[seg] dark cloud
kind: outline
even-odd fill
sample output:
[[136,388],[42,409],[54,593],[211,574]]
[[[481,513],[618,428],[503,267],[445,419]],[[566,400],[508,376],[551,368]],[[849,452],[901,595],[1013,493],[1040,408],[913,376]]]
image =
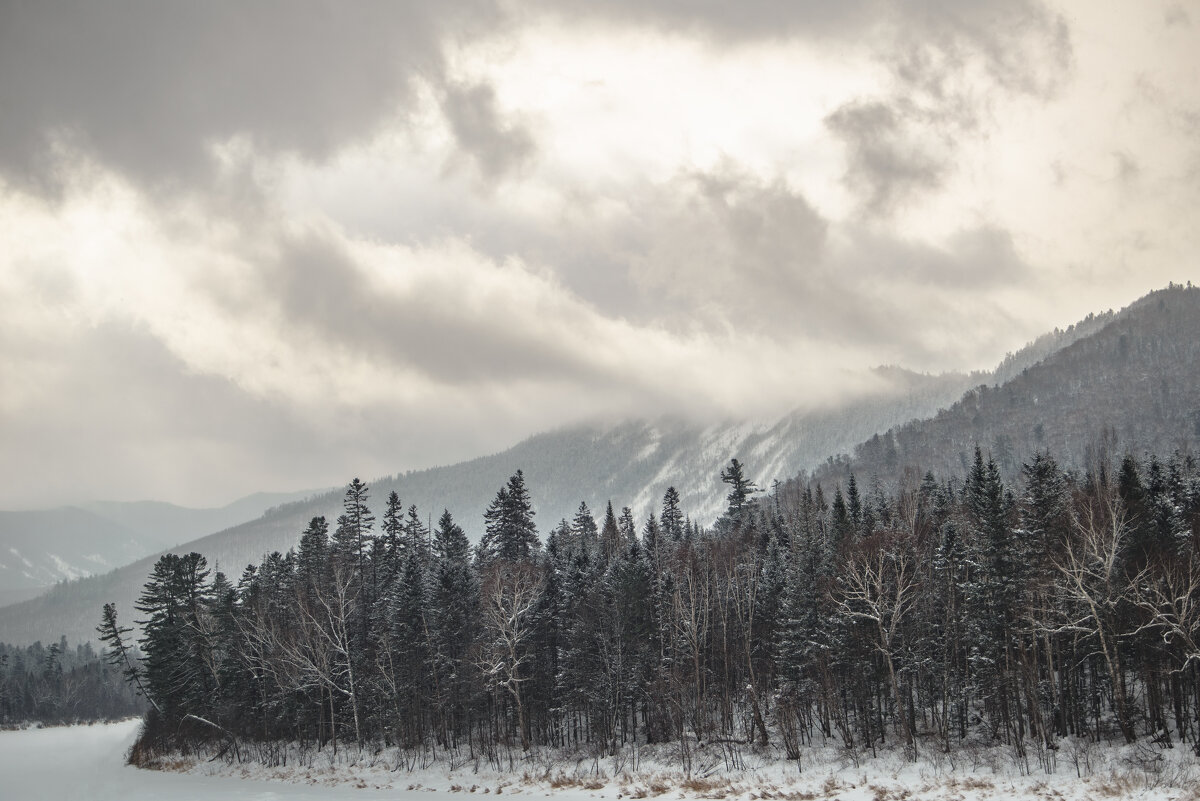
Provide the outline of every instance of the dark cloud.
[[1172,4],[1165,9],[1163,16],[1164,24],[1168,27],[1173,27],[1178,26],[1187,28],[1191,26],[1191,18],[1187,11],[1182,5],[1176,4]]
[[674,316],[694,324],[706,322],[723,326],[735,322],[739,329],[764,331],[792,313],[795,298],[808,292],[820,277],[815,271],[824,257],[827,223],[804,196],[780,182],[764,182],[728,164],[712,171],[684,173],[667,183],[634,192],[624,230],[609,233],[614,241],[624,242],[634,281],[645,291],[664,299],[670,306],[658,306],[660,316]]
[[884,218],[902,206],[942,187],[955,168],[961,141],[987,129],[996,92],[1051,98],[1070,72],[1072,49],[1067,22],[1040,3],[1024,0],[964,3],[940,0],[903,4],[893,37],[876,56],[889,66],[894,84],[882,95],[851,100],[825,119],[830,130],[844,141],[847,149],[846,183],[860,198],[866,214]]
[[[308,434],[296,437],[296,421],[272,403],[251,398],[227,379],[193,373],[143,327],[119,323],[103,323],[82,331],[60,330],[53,339],[10,341],[0,349],[5,368],[34,380],[25,395],[27,408],[11,410],[0,418],[0,450],[26,458],[0,460],[0,482],[10,503],[19,496],[27,504],[63,502],[62,489],[74,487],[72,501],[137,492],[140,497],[191,498],[214,491],[213,500],[236,497],[244,488],[236,484],[267,464],[304,458]],[[127,484],[129,475],[144,482],[134,490]],[[222,484],[221,475],[241,475]]]
[[998,85],[1017,91],[1045,93],[1051,91],[1061,77],[1062,66],[1070,60],[1071,49],[1066,21],[1040,0],[919,0],[895,4],[882,0],[745,0],[736,4],[718,0],[543,0],[541,8],[576,24],[580,18],[604,21],[615,25],[651,27],[668,34],[700,35],[723,45],[800,38],[819,43],[868,43],[876,33],[880,49],[875,55],[893,68],[901,79],[929,90],[953,82],[956,70],[975,60],[980,63]]
[[10,177],[44,187],[54,184],[50,147],[55,137],[63,138],[131,176],[154,181],[193,181],[210,168],[208,147],[212,142],[243,135],[257,146],[321,158],[348,141],[364,136],[410,101],[410,79],[418,75],[437,82],[441,73],[442,39],[450,28],[460,33],[486,26],[493,15],[489,0],[462,2],[372,2],[343,5],[320,0],[192,3],[179,0],[117,0],[101,4],[80,2],[15,2],[0,4],[0,169]]
[[827,126],[846,143],[848,154],[846,181],[862,198],[867,213],[879,216],[889,215],[901,205],[920,194],[940,188],[951,167],[945,160],[945,149],[936,150],[933,143],[922,140],[922,135],[927,135],[927,128],[912,118],[924,116],[904,102],[894,105],[877,102],[853,102],[842,107],[826,119]]
[[1022,284],[1033,275],[1006,229],[985,225],[960,231],[938,246],[905,238],[866,221],[852,220],[836,225],[826,221],[800,193],[779,182],[764,182],[728,165],[710,173],[687,173],[662,186],[637,191],[626,222],[636,233],[610,231],[609,238],[629,243],[628,257],[639,292],[657,300],[657,317],[680,326],[762,333],[777,341],[809,341],[871,353],[876,361],[892,360],[924,369],[970,368],[979,365],[981,343],[954,334],[963,330],[992,331],[1019,327],[1002,309],[988,305],[989,290]]
[[442,108],[460,150],[476,164],[483,179],[491,184],[518,169],[531,158],[535,150],[533,136],[518,122],[504,120],[496,107],[495,92],[491,85],[484,83],[469,85],[451,83],[446,87]]
[[145,327],[112,321],[79,331],[59,331],[53,340],[13,342],[0,339],[0,356],[6,369],[35,381],[24,408],[0,403],[0,487],[0,508],[32,508],[93,499],[138,500],[150,498],[192,505],[222,504],[251,492],[341,485],[352,476],[372,477],[466,459],[507,447],[537,424],[496,403],[472,405],[450,395],[416,407],[381,401],[335,402],[332,391],[319,408],[307,408],[286,397],[251,391],[228,378],[194,370]]
[[964,94],[972,94],[970,68],[977,65],[993,86],[974,89],[984,95],[993,87],[1004,91],[1050,98],[1069,74],[1074,55],[1067,20],[1038,0],[982,0],[974,3],[954,0],[926,0],[898,5],[900,18],[892,51],[883,53],[904,85],[934,98],[985,103],[987,98],[963,98]]
[[[544,336],[538,320],[527,314],[522,302],[537,307],[544,297],[520,298],[521,282],[498,282],[493,286],[464,286],[431,270],[397,262],[375,270],[415,271],[404,278],[405,290],[398,291],[373,277],[336,238],[312,231],[296,236],[280,235],[276,262],[255,267],[254,279],[243,283],[253,295],[235,296],[216,282],[207,288],[232,314],[243,315],[246,309],[274,309],[284,330],[304,333],[315,347],[340,349],[351,358],[365,358],[384,367],[407,368],[438,383],[461,387],[547,379],[597,383],[609,377],[595,372],[575,342]],[[478,265],[477,270],[520,269]],[[555,316],[562,310],[549,308],[544,311]]]
[[1141,173],[1141,168],[1137,159],[1130,152],[1123,150],[1117,150],[1112,154],[1116,162],[1116,178],[1123,185],[1127,186],[1136,182]]
[[879,0],[843,0],[834,4],[823,0],[744,0],[735,4],[721,0],[656,0],[649,2],[634,0],[544,0],[541,7],[570,21],[584,18],[599,19],[615,24],[653,27],[667,33],[697,33],[721,41],[738,41],[787,38],[798,35],[814,37],[832,36],[839,37],[851,30],[861,30],[887,5]]
[[847,264],[867,280],[892,285],[925,286],[954,291],[974,292],[1018,284],[1030,276],[1031,269],[1017,253],[1010,232],[993,226],[983,226],[961,231],[951,236],[943,247],[908,241],[894,234],[883,235],[860,230],[855,241],[855,247]]

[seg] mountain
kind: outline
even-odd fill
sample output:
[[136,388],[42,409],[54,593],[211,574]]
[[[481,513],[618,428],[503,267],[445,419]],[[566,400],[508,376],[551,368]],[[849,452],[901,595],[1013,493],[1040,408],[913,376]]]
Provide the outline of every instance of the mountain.
[[259,493],[218,508],[193,509],[160,502],[95,502],[46,510],[0,511],[0,606],[15,603],[38,595],[57,583],[109,571],[132,561],[259,516],[276,505],[306,497],[309,493]]
[[973,458],[975,444],[991,454],[1008,482],[1018,480],[1022,464],[1037,451],[1050,450],[1066,467],[1084,471],[1108,467],[1127,451],[1139,456],[1147,451],[1164,457],[1178,449],[1186,453],[1200,437],[1200,289],[1189,285],[1155,291],[1115,315],[1104,315],[1099,328],[1046,356],[1041,362],[1012,371],[1011,380],[998,384],[980,383],[956,403],[928,419],[910,421],[863,441],[849,453],[819,468],[812,477],[826,484],[844,482],[852,470],[861,482],[896,483],[904,473],[962,474]]
[[241,498],[221,507],[203,508],[191,508],[158,501],[118,502],[99,501],[79,504],[82,508],[128,529],[155,546],[148,553],[184,543],[259,517],[275,507],[329,491],[327,489],[284,493],[257,493]]
[[[710,524],[724,508],[725,487],[720,483],[719,472],[735,455],[746,464],[748,475],[768,485],[771,479],[815,466],[828,456],[890,425],[935,411],[956,399],[978,377],[962,374],[922,375],[892,367],[875,370],[879,389],[872,395],[836,409],[793,413],[768,424],[730,423],[705,426],[679,419],[579,425],[536,435],[503,452],[453,465],[385,477],[371,482],[371,507],[380,515],[388,493],[396,490],[405,505],[415,504],[430,523],[447,507],[475,539],[482,534],[483,512],[510,475],[522,468],[534,502],[540,531],[545,532],[561,518],[571,518],[583,500],[599,518],[610,498],[617,510],[628,504],[639,518],[658,506],[668,485],[678,488],[685,511],[703,524]],[[124,620],[134,619],[133,605],[158,553],[111,572],[61,584],[40,597],[0,609],[0,641],[22,643],[66,634],[71,641],[92,638],[99,608],[107,601],[116,602]],[[321,514],[332,522],[341,511],[342,493],[339,489],[281,505],[258,518],[169,549],[175,552],[198,551],[236,580],[245,564],[259,562],[264,554],[293,547],[310,518]],[[150,505],[100,509],[135,528],[163,509]]]
[[[876,454],[883,465],[891,458],[880,432],[893,432],[893,441],[905,443],[904,460],[894,448],[894,468],[920,458],[916,444],[924,425],[951,415],[972,417],[962,409],[989,406],[994,390],[968,390],[1007,374],[1018,388],[1002,396],[1010,407],[1045,404],[1048,390],[1022,400],[1032,388],[1027,375],[1040,375],[1039,363],[1063,364],[1052,380],[1062,391],[1090,393],[1088,403],[1101,408],[1110,385],[1090,379],[1085,360],[1058,361],[1065,352],[1089,353],[1094,341],[1108,342],[1111,327],[1125,325],[1127,353],[1139,354],[1147,347],[1159,356],[1144,362],[1147,372],[1171,372],[1176,361],[1200,341],[1187,327],[1179,330],[1188,342],[1171,342],[1139,327],[1152,322],[1130,310],[1158,303],[1147,298],[1120,314],[1094,315],[1064,331],[1054,331],[1007,358],[995,372],[928,376],[889,366],[875,371],[879,391],[835,409],[794,412],[766,425],[740,422],[703,426],[680,419],[580,425],[536,435],[504,452],[453,465],[386,477],[371,482],[371,507],[380,515],[387,493],[396,490],[405,505],[415,504],[430,523],[447,507],[476,539],[481,532],[483,512],[510,474],[522,468],[543,534],[561,518],[570,518],[583,500],[598,518],[610,498],[616,509],[628,504],[640,519],[657,505],[669,484],[680,490],[684,512],[707,526],[723,509],[726,489],[718,474],[732,456],[744,461],[747,476],[762,485],[806,471],[833,477],[844,475],[851,458],[832,459],[834,454],[853,452],[864,461]],[[90,637],[102,603],[115,601],[125,621],[133,621],[132,605],[158,555],[105,574],[60,585],[42,597],[0,610],[0,640],[19,643],[66,634],[71,640]],[[261,517],[174,548],[175,552],[200,551],[235,580],[243,567],[271,551],[291,548],[311,516],[323,515],[332,522],[341,511],[341,490],[281,505]],[[945,451],[953,459],[973,447],[974,437],[984,429],[970,427],[944,442],[929,434],[929,454]],[[1056,437],[1056,424],[1049,417],[1040,430]],[[997,433],[1003,433],[1004,408],[996,407]],[[1122,412],[1121,425],[1127,425],[1141,412]]]
[[59,581],[107,571],[162,547],[158,545],[147,547],[129,528],[74,506],[49,510],[0,512],[0,600],[16,601],[36,594]]

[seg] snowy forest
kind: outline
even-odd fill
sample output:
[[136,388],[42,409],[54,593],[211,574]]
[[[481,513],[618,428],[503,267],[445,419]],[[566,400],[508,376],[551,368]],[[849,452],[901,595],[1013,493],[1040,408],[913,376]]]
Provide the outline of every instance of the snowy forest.
[[162,556],[140,596],[140,655],[110,604],[99,627],[107,654],[152,705],[133,757],[192,750],[271,760],[271,744],[292,743],[311,749],[398,747],[431,757],[469,755],[502,765],[526,750],[547,746],[592,755],[613,754],[654,743],[671,744],[686,771],[698,743],[728,743],[796,758],[813,743],[863,750],[927,746],[951,753],[972,743],[1003,746],[1027,765],[1051,759],[1061,737],[1185,748],[1200,751],[1200,472],[1190,455],[1101,460],[1088,472],[1065,471],[1044,451],[1024,464],[1018,483],[1008,486],[989,454],[977,448],[965,476],[905,475],[892,492],[850,476],[844,485],[789,482],[761,492],[736,459],[719,476],[728,488],[726,513],[708,529],[691,521],[672,488],[646,520],[609,506],[597,516],[586,505],[539,537],[530,494],[520,470],[498,491],[486,514],[486,534],[475,547],[447,510],[431,529],[418,511],[390,493],[376,518],[367,486],[356,478],[344,493],[344,513],[332,524],[314,517],[293,551],[271,554],[233,578],[212,569],[200,553]]
[[18,726],[36,721],[42,725],[66,724],[118,719],[142,714],[146,706],[145,700],[135,695],[135,689],[125,681],[121,671],[114,669],[88,642],[71,648],[65,637],[47,647],[39,641],[23,649],[0,642],[0,727]]

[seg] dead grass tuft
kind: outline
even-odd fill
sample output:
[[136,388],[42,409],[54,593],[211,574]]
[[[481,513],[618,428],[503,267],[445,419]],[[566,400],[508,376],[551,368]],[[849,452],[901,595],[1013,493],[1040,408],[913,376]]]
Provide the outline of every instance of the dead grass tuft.
[[545,779],[552,789],[579,788],[587,790],[597,790],[606,787],[604,779],[597,777],[582,777],[561,772]]
[[1131,796],[1139,787],[1140,783],[1127,774],[1118,774],[1114,772],[1104,779],[1095,778],[1089,783],[1096,795],[1108,797],[1124,797]]

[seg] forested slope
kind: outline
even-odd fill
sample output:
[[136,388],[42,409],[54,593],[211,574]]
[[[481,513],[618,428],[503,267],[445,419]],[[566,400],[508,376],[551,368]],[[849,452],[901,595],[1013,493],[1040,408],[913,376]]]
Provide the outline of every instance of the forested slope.
[[1016,373],[1008,382],[999,385],[979,384],[956,403],[929,419],[911,421],[860,443],[853,452],[817,469],[814,477],[828,484],[844,483],[851,469],[864,487],[875,479],[892,486],[906,472],[949,474],[967,469],[976,443],[992,454],[1006,480],[1016,479],[1022,462],[1041,449],[1055,452],[1064,466],[1085,471],[1097,465],[1102,454],[1114,459],[1127,451],[1169,454],[1178,449],[1188,450],[1200,437],[1200,288],[1173,286],[1140,299],[1095,331]]
[[[702,426],[679,419],[622,422],[614,425],[582,425],[536,435],[504,452],[453,465],[369,481],[373,507],[381,510],[384,498],[393,490],[429,526],[445,508],[453,511],[473,540],[482,535],[484,510],[497,490],[516,469],[523,469],[531,492],[538,525],[543,532],[575,513],[581,501],[599,511],[610,499],[618,509],[627,505],[639,516],[656,507],[668,486],[677,486],[683,507],[696,520],[710,524],[723,507],[723,489],[717,474],[731,456],[740,455],[755,478],[767,484],[771,477],[792,475],[894,423],[931,412],[952,402],[973,379],[963,374],[928,376],[888,367],[877,371],[879,392],[836,409],[792,413],[773,423]],[[25,643],[66,634],[72,640],[85,640],[93,635],[95,609],[111,600],[132,620],[132,605],[157,554],[108,573],[62,584],[40,597],[0,609],[0,641]],[[314,515],[324,515],[332,522],[340,512],[341,490],[278,506],[259,518],[172,548],[175,553],[204,552],[213,564],[234,575],[272,551],[284,552],[297,545],[302,529]]]

